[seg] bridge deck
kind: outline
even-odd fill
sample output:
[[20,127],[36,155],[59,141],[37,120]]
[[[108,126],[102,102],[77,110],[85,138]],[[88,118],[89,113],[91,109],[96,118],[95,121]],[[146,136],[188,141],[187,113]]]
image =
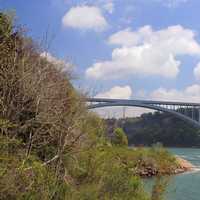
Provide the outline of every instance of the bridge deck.
[[200,103],[186,102],[169,101],[162,101],[146,100],[137,100],[121,99],[116,99],[100,98],[87,98],[86,100],[89,102],[100,102],[98,103],[103,102],[114,103],[119,102],[124,103],[122,102],[136,103],[149,104],[166,105],[174,105],[187,106],[191,106],[200,107]]
[[195,126],[199,128],[200,128],[200,103],[183,102],[167,101],[163,101],[143,100],[132,100],[118,99],[98,98],[86,98],[87,102],[93,103],[97,103],[88,106],[88,109],[100,108],[103,107],[124,106],[128,106],[141,107],[170,113],[175,116],[190,123]]

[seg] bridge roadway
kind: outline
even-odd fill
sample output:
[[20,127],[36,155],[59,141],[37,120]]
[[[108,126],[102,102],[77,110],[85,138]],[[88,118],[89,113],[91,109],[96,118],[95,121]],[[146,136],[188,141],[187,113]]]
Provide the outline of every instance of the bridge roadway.
[[87,98],[86,101],[91,103],[92,104],[88,105],[88,109],[92,109],[106,107],[122,106],[137,107],[147,108],[150,109],[169,113],[185,121],[198,128],[200,128],[200,103],[185,102],[165,101],[142,100],[132,100],[118,99],[98,98]]

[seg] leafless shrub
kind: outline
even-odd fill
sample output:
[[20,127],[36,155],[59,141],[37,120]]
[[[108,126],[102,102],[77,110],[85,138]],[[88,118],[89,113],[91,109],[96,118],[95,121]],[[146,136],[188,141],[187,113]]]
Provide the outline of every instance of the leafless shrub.
[[70,73],[62,72],[62,67],[56,66],[56,64],[48,61],[45,57],[40,56],[41,51],[34,43],[31,39],[23,36],[23,32],[17,30],[13,32],[13,27],[8,26],[9,21],[2,15],[0,18],[1,22],[0,31],[6,32],[0,39],[0,118],[3,120],[7,120],[15,126],[6,130],[1,128],[3,134],[11,138],[20,138],[26,145],[26,156],[28,157],[31,152],[36,153],[44,162],[55,161],[55,159],[60,166],[62,163],[62,155],[67,151],[69,151],[79,145],[81,138],[84,135],[81,129],[81,124],[84,118],[84,114],[87,112],[81,96],[74,89],[70,82]]

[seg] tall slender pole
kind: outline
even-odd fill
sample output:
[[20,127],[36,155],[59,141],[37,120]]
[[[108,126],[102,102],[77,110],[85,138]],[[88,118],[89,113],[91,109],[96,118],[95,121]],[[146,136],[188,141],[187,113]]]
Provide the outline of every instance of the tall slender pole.
[[198,113],[199,119],[198,119],[200,123],[200,108],[199,106],[198,109],[199,112]]
[[194,107],[192,107],[192,119],[194,119]]
[[123,118],[124,120],[126,116],[126,112],[125,114],[126,111],[126,108],[124,106],[123,109]]
[[187,115],[187,106],[185,106],[184,109],[184,115],[188,116]]

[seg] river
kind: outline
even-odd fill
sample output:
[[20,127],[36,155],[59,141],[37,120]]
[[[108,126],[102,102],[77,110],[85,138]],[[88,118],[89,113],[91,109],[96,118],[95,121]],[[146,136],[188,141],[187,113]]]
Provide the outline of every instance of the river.
[[[165,199],[168,200],[200,200],[200,149],[192,148],[169,148],[169,151],[176,155],[177,155],[189,161],[194,165],[198,168],[197,169],[191,172],[189,172],[173,176],[170,180],[165,195]],[[153,181],[154,180],[148,180],[148,185],[152,185]]]

